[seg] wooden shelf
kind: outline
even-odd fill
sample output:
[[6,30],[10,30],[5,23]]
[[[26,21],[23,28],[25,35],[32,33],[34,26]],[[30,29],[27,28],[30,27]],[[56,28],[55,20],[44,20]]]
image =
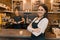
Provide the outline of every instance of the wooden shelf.
[[[30,11],[27,13],[37,13],[37,11]],[[60,13],[60,12],[53,11],[51,12],[47,12],[50,13]],[[3,12],[9,12],[13,13],[13,11],[0,11]],[[25,11],[20,11],[21,13],[25,13]],[[59,10],[59,9],[58,8],[58,10]]]
[[60,13],[60,12],[47,12],[50,13]]

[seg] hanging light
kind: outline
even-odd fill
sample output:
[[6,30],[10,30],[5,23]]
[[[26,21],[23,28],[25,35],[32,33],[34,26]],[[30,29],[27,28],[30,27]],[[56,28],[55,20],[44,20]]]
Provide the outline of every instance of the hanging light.
[[53,0],[51,0],[50,3],[53,3]]
[[24,5],[26,2],[26,0],[23,0]]
[[53,7],[53,1],[55,0],[52,0],[50,1],[51,5],[51,11]]

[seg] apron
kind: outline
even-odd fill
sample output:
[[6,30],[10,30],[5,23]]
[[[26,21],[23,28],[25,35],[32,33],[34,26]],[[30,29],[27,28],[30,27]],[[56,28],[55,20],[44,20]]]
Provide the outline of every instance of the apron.
[[[21,29],[22,27],[21,28],[21,23],[19,24],[13,24],[13,28],[16,29]],[[14,18],[14,22],[15,20],[17,22],[22,20],[22,17],[20,16],[15,16]]]
[[[45,36],[44,33],[42,33],[38,36],[36,36],[32,34],[31,37],[31,39],[29,40],[45,40]],[[38,23],[37,23],[33,22],[32,24],[32,28],[39,28],[37,26],[38,24],[43,18],[41,18]]]

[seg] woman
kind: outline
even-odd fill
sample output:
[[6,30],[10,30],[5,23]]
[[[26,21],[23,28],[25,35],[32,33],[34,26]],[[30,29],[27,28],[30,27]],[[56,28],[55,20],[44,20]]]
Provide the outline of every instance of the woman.
[[11,19],[13,19],[12,23],[13,25],[14,23],[13,28],[18,29],[22,28],[22,22],[24,22],[24,19],[21,15],[20,17],[19,11],[16,7],[15,12],[15,16]]
[[47,16],[48,10],[47,6],[43,4],[44,5],[40,5],[38,9],[38,14],[37,12],[38,17],[34,18],[34,19],[28,27],[27,26],[28,31],[30,31],[32,33],[31,38],[30,40],[45,40],[45,35],[44,34],[48,24],[48,21]]

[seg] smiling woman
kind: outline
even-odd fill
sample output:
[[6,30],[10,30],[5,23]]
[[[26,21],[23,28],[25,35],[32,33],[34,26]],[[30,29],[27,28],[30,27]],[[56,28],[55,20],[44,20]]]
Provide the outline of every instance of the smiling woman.
[[34,19],[27,28],[27,30],[31,32],[32,33],[31,38],[30,40],[45,40],[45,31],[48,25],[48,20],[46,16],[48,15],[46,15],[48,12],[48,7],[44,4],[43,4],[39,6],[38,9],[38,13],[37,14],[38,16],[34,18]]

